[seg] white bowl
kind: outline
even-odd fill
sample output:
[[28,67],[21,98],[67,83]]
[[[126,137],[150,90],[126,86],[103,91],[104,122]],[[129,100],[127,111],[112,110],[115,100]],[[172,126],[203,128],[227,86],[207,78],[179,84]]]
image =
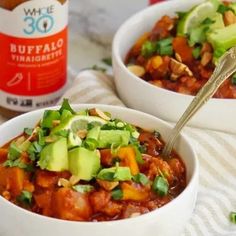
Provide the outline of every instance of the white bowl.
[[[176,12],[186,11],[203,0],[193,0],[189,1],[183,0],[173,0],[154,5],[143,10],[130,18],[120,27],[115,36],[113,42],[113,64],[116,87],[119,95],[125,104],[130,107],[139,110],[152,114],[164,120],[175,122],[178,120],[192,100],[193,96],[181,94],[157,87],[146,82],[136,76],[127,69],[123,62],[128,52],[137,40],[143,33],[151,30],[154,25],[154,23],[164,15],[174,16]],[[201,109],[188,124],[194,126],[236,133],[236,127],[235,123],[236,119],[236,99],[221,99],[212,98]]]
[[[196,155],[190,143],[184,135],[181,135],[176,144],[176,149],[184,162],[187,170],[187,186],[183,192],[176,198],[166,205],[161,208],[135,218],[106,222],[73,222],[60,220],[35,214],[25,210],[15,205],[0,197],[0,210],[1,214],[0,227],[0,235],[9,236],[32,236],[47,236],[51,235],[62,236],[68,235],[73,236],[106,236],[110,235],[115,236],[121,235],[154,236],[158,235],[165,236],[179,235],[190,218],[194,208],[197,194],[198,184],[198,163]],[[113,116],[121,119],[149,130],[158,130],[163,136],[164,141],[170,132],[171,128],[168,124],[150,115],[137,111],[125,108],[102,105],[94,105],[77,105],[73,108],[77,110],[92,107],[97,107],[105,111],[110,112]],[[0,146],[18,135],[22,132],[24,127],[33,127],[43,114],[43,110],[39,110],[28,113],[15,118],[7,122],[0,126]]]

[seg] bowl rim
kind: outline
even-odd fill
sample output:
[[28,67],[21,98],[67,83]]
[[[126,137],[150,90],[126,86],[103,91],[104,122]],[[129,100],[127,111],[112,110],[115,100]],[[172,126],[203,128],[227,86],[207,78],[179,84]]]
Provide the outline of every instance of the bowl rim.
[[[186,0],[173,0],[169,1],[165,1],[149,6],[144,9],[139,11],[130,17],[120,25],[114,36],[112,44],[112,57],[118,64],[120,68],[121,69],[133,80],[137,82],[139,81],[143,86],[147,87],[147,89],[151,89],[154,91],[158,91],[162,93],[168,93],[174,96],[180,97],[183,98],[188,98],[186,99],[191,100],[195,97],[193,95],[183,94],[163,88],[158,87],[147,82],[141,79],[130,71],[127,68],[121,56],[120,49],[119,51],[120,45],[120,44],[125,37],[122,36],[127,35],[130,30],[129,30],[133,22],[135,22],[144,15],[148,18],[149,13],[155,12],[156,10],[161,8],[164,6],[169,6],[173,9],[176,6],[182,4],[186,4]],[[234,103],[236,99],[230,98],[210,98],[209,103],[213,102]],[[201,0],[196,0],[192,3],[194,7],[196,1],[200,1]],[[154,25],[156,21],[154,21],[152,25]],[[127,51],[125,55],[127,55],[129,51]],[[155,20],[158,20],[158,16],[157,19]]]
[[[197,156],[193,143],[191,143],[188,137],[183,133],[181,133],[180,136],[188,145],[193,155],[191,156],[193,169],[191,173],[191,177],[187,185],[183,191],[175,198],[165,205],[161,207],[142,215],[132,218],[116,220],[108,221],[94,222],[84,221],[82,222],[78,221],[74,221],[64,220],[56,218],[46,216],[35,213],[20,207],[7,200],[0,195],[0,203],[1,201],[14,210],[14,208],[20,213],[28,215],[30,217],[35,217],[42,221],[46,220],[50,223],[62,223],[70,225],[78,224],[77,225],[95,226],[115,224],[121,224],[140,223],[144,221],[154,217],[158,217],[162,212],[167,210],[172,207],[175,203],[181,201],[186,194],[190,191],[193,184],[197,182],[196,190],[198,191],[199,166],[199,162]],[[139,111],[125,107],[116,106],[112,105],[98,104],[70,104],[75,109],[82,109],[86,108],[97,107],[101,109],[111,109],[117,112],[126,112],[132,115],[144,116],[146,119],[150,119],[155,120],[163,126],[167,127],[169,130],[173,127],[166,122],[152,115]],[[0,125],[0,130],[5,128],[5,126],[13,125],[16,120],[21,120],[25,118],[33,115],[38,116],[39,120],[41,115],[45,109],[57,109],[61,106],[54,106],[51,107],[40,109],[23,114],[11,119]]]

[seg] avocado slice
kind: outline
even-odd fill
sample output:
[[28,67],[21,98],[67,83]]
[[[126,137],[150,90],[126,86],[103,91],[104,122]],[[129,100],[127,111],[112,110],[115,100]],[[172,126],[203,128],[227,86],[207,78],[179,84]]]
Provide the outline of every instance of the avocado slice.
[[125,130],[101,130],[99,134],[98,140],[98,148],[108,148],[112,145],[119,146],[127,146],[129,142],[130,138],[130,132]]
[[68,170],[68,158],[67,143],[67,139],[63,137],[61,137],[56,141],[45,146],[42,150],[40,154],[40,158],[38,162],[38,166],[39,165],[41,169],[45,169],[51,171],[63,171]]
[[86,180],[88,181],[92,179],[96,175],[100,168],[100,158],[96,150],[95,151],[91,151],[83,147],[78,147],[69,151],[69,169],[72,174],[76,176],[82,180]]
[[115,167],[107,168],[103,169],[98,173],[97,178],[98,179],[109,181],[130,181],[132,177],[131,172],[129,167],[121,167],[117,166],[119,167]]
[[208,34],[207,38],[208,40],[212,45],[215,50],[218,49],[226,50],[236,45],[236,24],[233,24],[226,27],[219,29],[217,29]]

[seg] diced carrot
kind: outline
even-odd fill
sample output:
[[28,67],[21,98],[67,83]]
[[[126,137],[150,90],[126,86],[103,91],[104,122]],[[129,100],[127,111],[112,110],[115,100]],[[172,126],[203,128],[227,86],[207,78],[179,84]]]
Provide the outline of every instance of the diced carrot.
[[137,175],[139,172],[139,168],[136,160],[136,156],[134,148],[130,146],[126,146],[128,147],[123,147],[119,149],[118,154],[118,156],[121,160],[121,166],[126,166],[130,168],[132,176],[133,175]]
[[6,188],[6,185],[7,181],[6,183],[7,177],[7,168],[3,166],[0,165],[0,190],[1,188],[4,189]]
[[147,188],[144,187],[137,184],[132,183],[132,184],[126,182],[122,182],[124,183],[121,183],[121,188],[123,193],[123,197],[122,200],[126,200],[141,201],[147,200],[149,196],[149,192]]
[[183,63],[190,63],[193,59],[192,50],[194,49],[188,45],[188,42],[186,38],[184,37],[178,36],[173,39],[173,48],[176,53],[178,53],[181,58]]
[[25,173],[24,170],[17,167],[13,167],[11,168],[7,168],[6,181],[6,189],[9,190],[12,195],[13,196],[15,197],[21,194],[22,191],[24,186]]
[[0,163],[2,163],[6,161],[7,160],[8,150],[5,148],[0,148]]
[[147,41],[150,34],[151,33],[147,32],[143,34],[136,42],[131,51],[131,54],[135,56],[138,56],[136,55],[140,54],[141,49],[144,42]]

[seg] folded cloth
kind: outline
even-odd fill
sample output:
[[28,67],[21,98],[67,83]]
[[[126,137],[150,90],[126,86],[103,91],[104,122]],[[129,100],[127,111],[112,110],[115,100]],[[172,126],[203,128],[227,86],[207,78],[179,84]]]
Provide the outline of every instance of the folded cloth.
[[[236,235],[236,226],[229,221],[229,213],[236,210],[236,135],[213,131],[187,127],[183,130],[188,136],[195,147],[200,161],[200,186],[196,206],[191,219],[186,226],[182,236],[198,236],[202,235],[206,236],[210,235],[215,236],[231,236]],[[97,103],[124,106],[123,102],[117,96],[114,83],[112,77],[96,71],[88,70],[79,73],[69,89],[66,92],[63,97],[69,99],[71,103]],[[183,214],[181,211],[179,214]]]

